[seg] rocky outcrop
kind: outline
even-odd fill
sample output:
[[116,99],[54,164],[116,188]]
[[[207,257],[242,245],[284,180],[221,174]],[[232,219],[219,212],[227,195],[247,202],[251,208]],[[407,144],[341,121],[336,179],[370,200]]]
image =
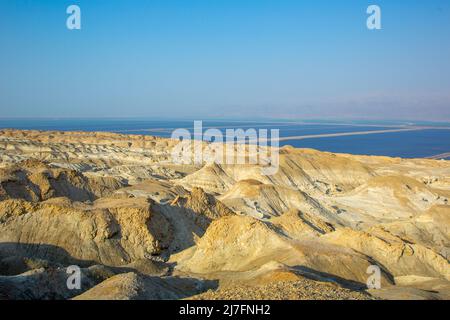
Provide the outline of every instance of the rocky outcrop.
[[408,220],[383,224],[379,226],[409,243],[421,244],[426,247],[431,248],[449,261],[450,255],[450,208],[447,206],[441,205],[437,205],[432,207],[425,213]]
[[[232,216],[219,219],[212,223],[203,237],[197,241],[196,246],[172,257],[172,261],[178,264],[177,268],[183,272],[191,272],[195,274],[207,274],[225,272],[246,272],[257,269],[267,263],[282,263],[288,266],[295,267],[304,274],[320,280],[352,284],[360,287],[365,283],[367,267],[373,263],[371,259],[352,250],[343,247],[331,245],[326,246],[317,241],[304,241],[294,240],[280,233],[277,227],[270,223],[260,221],[251,217]],[[388,274],[383,274],[383,283],[392,283],[392,277]]]
[[125,186],[124,183],[112,177],[87,177],[78,171],[50,167],[45,162],[26,160],[15,166],[10,167],[6,169],[0,169],[0,200],[9,199],[22,199],[35,202],[47,200],[56,197],[67,197],[74,201],[92,201],[100,197],[109,195],[116,190]]
[[280,228],[283,232],[285,234],[294,239],[301,239],[308,236],[318,236],[329,233],[335,231],[335,227],[330,223],[323,220],[319,217],[311,214],[294,209],[290,209],[279,217],[272,218],[270,221],[276,226]]
[[[369,291],[373,296],[383,298],[409,298],[444,299],[450,295],[449,267],[450,162],[421,159],[411,160],[327,153],[308,149],[280,148],[280,170],[273,176],[263,176],[260,165],[178,164],[171,162],[171,151],[178,141],[147,136],[78,132],[57,132],[0,130],[0,299],[173,299],[186,298],[212,290],[196,298],[244,297],[285,298],[364,298],[369,266],[378,265],[381,269],[382,290]],[[70,265],[80,265],[85,281],[80,292],[67,291],[65,269]],[[268,290],[276,290],[280,295],[270,294]],[[243,295],[247,291],[256,295]]]
[[193,188],[191,192],[186,196],[178,196],[172,201],[171,206],[176,206],[184,209],[185,213],[189,215],[198,225],[206,230],[210,222],[221,217],[234,215],[234,212],[213,196],[206,193],[200,188]]
[[0,254],[4,255],[9,254],[36,257],[49,260],[54,260],[64,263],[71,263],[75,260],[82,264],[99,263],[107,265],[122,265],[147,256],[156,255],[169,245],[172,236],[170,225],[165,218],[151,209],[151,204],[144,199],[112,199],[104,198],[91,205],[76,204],[66,198],[55,199],[37,204],[28,202],[24,200],[7,200],[0,203]]
[[80,295],[76,296],[73,300],[156,300],[179,299],[197,294],[210,288],[214,288],[214,283],[201,281],[195,279],[170,277],[164,278],[148,277],[135,273],[131,272],[114,276],[108,279],[96,286]]
[[351,190],[363,184],[372,177],[373,173],[368,166],[361,162],[339,155],[319,152],[312,150],[298,150],[293,148],[285,147],[280,150],[280,169],[274,176],[267,176],[263,175],[260,167],[256,165],[206,165],[196,172],[182,179],[179,183],[190,188],[197,186],[207,191],[218,193],[227,192],[237,181],[250,180],[256,180],[268,184],[321,194],[333,194]]
[[[0,300],[56,300],[69,299],[91,288],[103,280],[105,275],[100,275],[97,269],[93,266],[92,268],[80,269],[80,288],[68,286],[68,282],[71,283],[71,279],[69,277],[73,274],[71,270],[66,268],[41,268],[32,270],[19,275],[9,276],[0,276]],[[111,276],[110,273],[105,276]]]
[[385,267],[392,275],[397,276],[413,275],[422,276],[428,276],[450,280],[450,270],[448,261],[440,255],[433,251],[419,244],[408,243],[397,237],[381,229],[374,229],[370,233],[351,230],[346,228],[326,235],[322,237],[323,240],[334,244],[353,249],[358,252],[362,253],[375,259],[377,265]]

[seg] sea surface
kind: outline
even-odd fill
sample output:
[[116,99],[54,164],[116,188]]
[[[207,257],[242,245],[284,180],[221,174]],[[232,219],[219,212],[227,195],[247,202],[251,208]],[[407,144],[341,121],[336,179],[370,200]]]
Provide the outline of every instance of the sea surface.
[[[222,121],[212,120],[202,122],[204,132],[210,128],[216,128],[223,132],[225,137],[226,129],[268,129],[270,138],[270,129],[279,129],[279,135],[283,138],[279,145],[290,145],[300,148],[311,148],[324,151],[365,155],[377,155],[407,158],[421,158],[450,153],[450,124],[408,124],[396,122],[350,122],[315,121],[305,122],[281,121]],[[69,131],[97,131],[127,134],[150,135],[166,137],[170,137],[175,129],[183,128],[193,132],[194,121],[185,120],[179,121],[169,120],[111,119],[0,119],[0,128]],[[426,125],[427,129],[415,131],[392,132],[371,134],[327,137],[309,137],[315,135],[350,133],[370,131],[391,130],[408,128],[412,125]],[[310,136],[299,140],[298,136]],[[441,158],[450,159],[449,155]]]

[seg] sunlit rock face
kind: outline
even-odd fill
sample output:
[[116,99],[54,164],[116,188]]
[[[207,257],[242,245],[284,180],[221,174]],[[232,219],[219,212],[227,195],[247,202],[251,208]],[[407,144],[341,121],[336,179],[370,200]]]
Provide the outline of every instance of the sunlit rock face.
[[[299,299],[408,299],[450,299],[450,162],[420,159],[410,160],[395,158],[335,154],[289,147],[280,149],[279,171],[271,176],[263,175],[258,165],[173,164],[170,154],[177,141],[154,137],[99,133],[2,130],[0,134],[0,299],[179,299],[183,298],[214,299],[290,298]],[[84,279],[79,290],[66,290],[66,267],[77,264]],[[378,265],[380,289],[367,290],[368,269]],[[39,290],[43,282],[48,283],[45,290]]]

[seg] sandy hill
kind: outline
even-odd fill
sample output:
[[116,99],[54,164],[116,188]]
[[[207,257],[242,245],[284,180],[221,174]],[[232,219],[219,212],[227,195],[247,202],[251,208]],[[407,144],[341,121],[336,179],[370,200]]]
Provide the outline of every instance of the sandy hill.
[[[259,165],[176,164],[171,161],[171,152],[177,141],[146,136],[103,133],[0,130],[0,298],[9,299],[249,299],[375,299],[450,299],[449,255],[450,251],[450,161],[360,156],[286,147],[280,149],[280,168],[274,176],[264,176]],[[74,264],[80,266],[83,274],[82,288],[77,291],[66,290],[65,282],[67,278],[66,267]],[[367,290],[368,266],[380,266],[382,289]]]

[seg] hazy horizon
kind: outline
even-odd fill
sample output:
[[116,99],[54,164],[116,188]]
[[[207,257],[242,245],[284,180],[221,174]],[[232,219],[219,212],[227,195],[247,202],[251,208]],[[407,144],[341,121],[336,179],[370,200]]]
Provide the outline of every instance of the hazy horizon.
[[195,121],[214,122],[234,122],[277,123],[295,123],[299,124],[304,123],[320,124],[321,123],[352,124],[363,123],[367,124],[374,123],[384,124],[407,125],[446,124],[450,124],[450,120],[425,120],[385,118],[342,118],[335,117],[311,118],[277,118],[237,117],[175,117],[165,116],[157,117],[148,116],[142,117],[134,117],[118,116],[114,117],[100,116],[32,116],[28,117],[20,116],[8,116],[6,117],[0,116],[0,121],[6,121],[10,120],[21,121],[40,121],[77,120],[86,121],[90,120],[97,121],[144,121],[149,122],[153,121],[158,122],[162,121],[185,122]]

